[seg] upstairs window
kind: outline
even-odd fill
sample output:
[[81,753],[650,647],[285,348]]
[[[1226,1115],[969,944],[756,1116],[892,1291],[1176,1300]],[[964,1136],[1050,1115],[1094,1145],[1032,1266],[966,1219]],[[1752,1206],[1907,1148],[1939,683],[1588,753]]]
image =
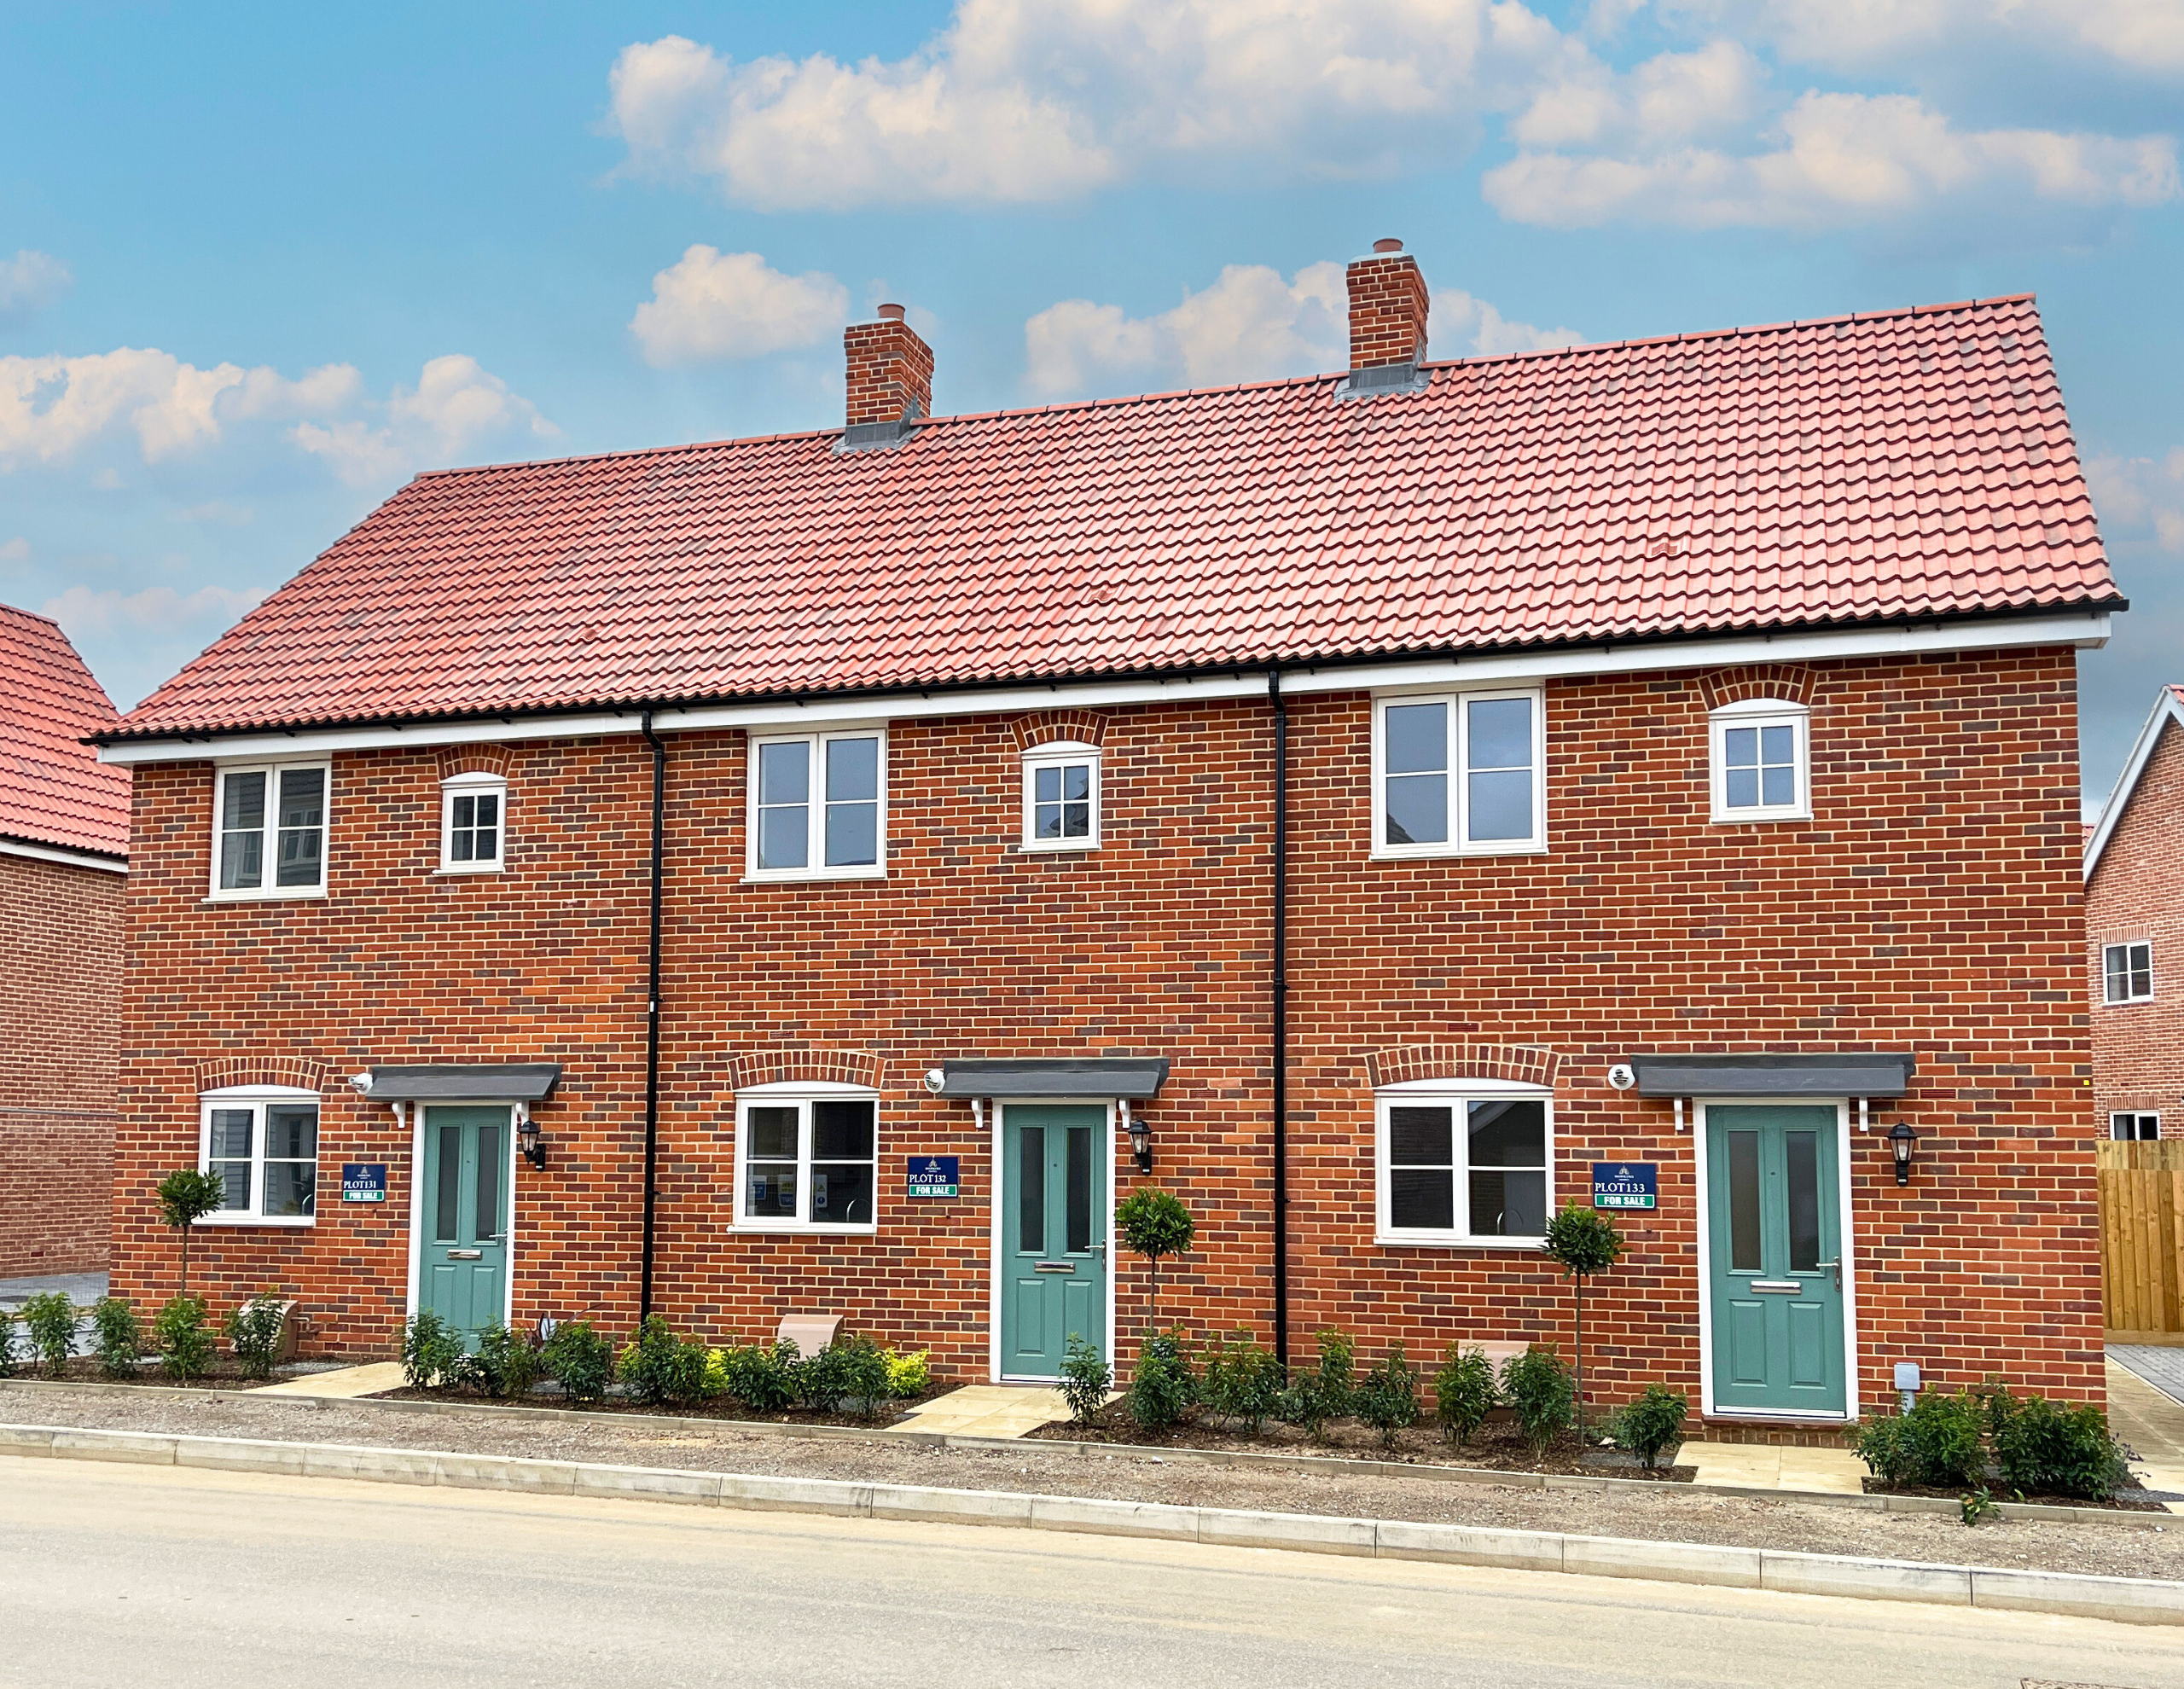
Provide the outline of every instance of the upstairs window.
[[1711,716],[1712,818],[1716,822],[1809,819],[1810,815],[1808,764],[1808,710],[1797,704],[1774,700],[1755,700],[1723,706]]
[[481,773],[456,775],[443,782],[442,871],[450,873],[498,872],[505,866],[507,784],[502,776]]
[[748,871],[753,877],[789,879],[878,877],[885,873],[885,735],[873,729],[758,738],[752,741]]
[[199,1223],[246,1222],[302,1225],[312,1223],[315,1212],[319,1102],[316,1093],[270,1087],[236,1087],[201,1094],[200,1169],[222,1180],[226,1194],[223,1206]]
[[736,1223],[742,1227],[773,1230],[868,1231],[875,1230],[877,1097],[855,1086],[811,1085],[753,1086],[738,1096],[736,1141]]
[[1391,1088],[1378,1098],[1378,1234],[1382,1242],[1504,1245],[1536,1244],[1543,1236],[1552,1204],[1551,1097],[1531,1088],[1493,1088],[1455,1082]]
[[2158,1141],[2160,1137],[2160,1115],[2156,1111],[2117,1111],[2111,1114],[2111,1139],[2118,1141]]
[[1076,850],[1097,849],[1101,833],[1101,754],[1097,747],[1076,741],[1059,741],[1035,748],[1024,755],[1022,848],[1028,850]]
[[2141,941],[2104,946],[2105,1001],[2111,1005],[2149,1000],[2153,995],[2150,941]]
[[212,896],[218,898],[281,897],[324,894],[328,799],[331,770],[326,763],[317,764],[222,768],[216,777]]
[[1377,704],[1374,742],[1374,854],[1386,857],[1532,852],[1545,848],[1543,701],[1536,690],[1385,699]]

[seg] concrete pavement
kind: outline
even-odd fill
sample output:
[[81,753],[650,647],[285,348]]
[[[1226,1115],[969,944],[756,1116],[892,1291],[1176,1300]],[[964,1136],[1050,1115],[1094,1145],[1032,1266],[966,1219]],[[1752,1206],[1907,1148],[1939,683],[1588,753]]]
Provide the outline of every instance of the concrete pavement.
[[1924,1689],[2017,1689],[2025,1680],[2184,1689],[2184,1633],[2082,1620],[1122,1539],[786,1514],[719,1514],[615,1500],[370,1487],[249,1474],[0,1459],[0,1584],[9,1620],[0,1680],[67,1687],[156,1678],[174,1686],[391,1685],[1752,1685],[1794,1689],[1917,1683]]

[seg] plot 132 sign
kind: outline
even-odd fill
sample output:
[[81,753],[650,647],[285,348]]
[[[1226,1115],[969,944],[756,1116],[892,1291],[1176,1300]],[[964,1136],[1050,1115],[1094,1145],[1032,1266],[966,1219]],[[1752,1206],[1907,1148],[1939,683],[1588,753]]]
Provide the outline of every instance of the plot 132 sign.
[[1658,1204],[1658,1164],[1638,1162],[1592,1163],[1593,1204],[1595,1209],[1620,1210],[1656,1210]]
[[955,1156],[927,1156],[910,1158],[908,1162],[908,1195],[914,1199],[955,1199],[960,1194],[959,1158]]

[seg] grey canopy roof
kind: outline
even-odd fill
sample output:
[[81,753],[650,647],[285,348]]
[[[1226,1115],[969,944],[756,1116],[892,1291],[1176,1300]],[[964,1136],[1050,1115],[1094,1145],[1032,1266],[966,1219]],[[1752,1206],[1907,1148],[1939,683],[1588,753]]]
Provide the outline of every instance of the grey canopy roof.
[[369,1082],[363,1094],[375,1101],[462,1102],[466,1101],[525,1102],[543,1100],[551,1095],[563,1071],[559,1063],[529,1064],[436,1064],[374,1066],[369,1070]]
[[944,1077],[938,1094],[944,1096],[1028,1099],[1045,1097],[1147,1098],[1157,1096],[1170,1065],[1165,1058],[1060,1058],[1056,1059],[970,1059],[944,1061],[939,1069]]
[[1639,1095],[1651,1097],[1767,1097],[1822,1099],[1900,1096],[1908,1088],[1915,1059],[1908,1053],[1845,1052],[1828,1054],[1754,1055],[1633,1055],[1629,1059],[1637,1074]]

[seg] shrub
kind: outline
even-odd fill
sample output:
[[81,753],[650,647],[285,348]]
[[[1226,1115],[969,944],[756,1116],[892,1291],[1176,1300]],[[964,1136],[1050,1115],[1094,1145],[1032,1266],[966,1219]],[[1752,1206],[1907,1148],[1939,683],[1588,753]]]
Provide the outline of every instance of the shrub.
[[1535,1345],[1504,1361],[1500,1390],[1513,1409],[1520,1430],[1536,1451],[1543,1451],[1571,1426],[1575,1396],[1573,1373],[1551,1349]]
[[1277,1402],[1274,1415],[1284,1423],[1298,1426],[1315,1442],[1323,1440],[1324,1428],[1329,1418],[1325,1391],[1316,1371],[1299,1371],[1293,1373]]
[[1653,1384],[1616,1414],[1612,1423],[1614,1437],[1621,1445],[1636,1454],[1645,1469],[1654,1469],[1662,1453],[1681,1446],[1682,1427],[1689,1410],[1687,1396]]
[[793,1342],[784,1342],[780,1349],[789,1351],[787,1363],[796,1405],[809,1411],[834,1411],[842,1398],[850,1393],[848,1359],[846,1350],[833,1344],[808,1355],[801,1355]]
[[1354,1343],[1348,1334],[1333,1328],[1324,1328],[1316,1334],[1318,1357],[1318,1388],[1328,1418],[1339,1418],[1352,1413],[1355,1386],[1354,1372]]
[[92,1314],[102,1368],[111,1378],[136,1377],[138,1370],[136,1364],[144,1347],[141,1324],[131,1304],[124,1298],[107,1297],[94,1304]]
[[1403,1345],[1397,1341],[1356,1389],[1354,1411],[1359,1420],[1379,1432],[1384,1447],[1393,1448],[1398,1432],[1414,1425],[1420,1415],[1415,1371],[1409,1363]]
[[1158,1431],[1177,1424],[1197,1396],[1197,1382],[1186,1344],[1179,1331],[1153,1333],[1146,1340],[1125,1397],[1125,1408],[1141,1430]]
[[401,1354],[405,1384],[410,1388],[421,1390],[446,1386],[458,1381],[466,1352],[459,1333],[436,1312],[427,1308],[411,1317],[404,1328]]
[[1060,1388],[1076,1425],[1089,1426],[1110,1395],[1112,1379],[1112,1367],[1098,1349],[1075,1332],[1068,1335]]
[[497,1398],[521,1398],[528,1394],[541,1371],[542,1357],[525,1335],[493,1320],[480,1332],[478,1349],[464,1370],[487,1393]]
[[1910,1413],[1879,1419],[1860,1432],[1856,1446],[1856,1454],[1878,1479],[1889,1485],[1913,1484],[1959,1489],[1977,1483],[1984,1466],[1981,1442],[1988,1415],[1981,1402],[1968,1390],[1950,1394],[1931,1390],[1919,1396]]
[[32,1351],[49,1377],[62,1375],[73,1352],[77,1332],[78,1313],[66,1292],[55,1291],[27,1297],[19,1313],[28,1334]]
[[1194,1239],[1195,1224],[1184,1204],[1170,1193],[1155,1187],[1140,1187],[1115,1209],[1115,1224],[1127,1248],[1147,1260],[1149,1281],[1148,1331],[1158,1326],[1158,1265],[1159,1259],[1188,1252]]
[[2101,1409],[2089,1405],[2070,1408],[2034,1396],[2015,1403],[1995,1440],[1995,1454],[2006,1482],[2021,1492],[2059,1494],[2105,1501],[2129,1477],[2125,1458]]
[[923,1396],[932,1385],[929,1350],[921,1349],[908,1355],[900,1354],[891,1349],[886,1351],[887,1367],[887,1394],[892,1399],[908,1399]]
[[795,1392],[793,1368],[797,1349],[793,1343],[784,1343],[775,1348],[758,1344],[728,1347],[717,1352],[717,1373],[721,1391],[726,1397],[753,1411],[773,1413],[793,1405]]
[[1450,1442],[1461,1446],[1479,1430],[1496,1399],[1494,1368],[1483,1350],[1476,1346],[1466,1350],[1452,1342],[1446,1350],[1443,1363],[1435,1377],[1436,1417]]
[[1273,1353],[1261,1346],[1248,1331],[1239,1328],[1226,1343],[1217,1338],[1204,1363],[1201,1396],[1208,1411],[1256,1436],[1279,1406],[1285,1387],[1281,1369]]
[[202,1376],[211,1368],[215,1352],[215,1337],[206,1327],[208,1311],[202,1299],[180,1295],[166,1302],[154,1320],[154,1340],[167,1374],[181,1383]]
[[163,1223],[178,1231],[182,1251],[181,1295],[187,1297],[191,1230],[197,1220],[220,1209],[226,1202],[226,1187],[224,1179],[191,1167],[170,1173],[155,1186],[154,1195]]
[[281,1340],[283,1320],[282,1300],[268,1290],[229,1314],[224,1327],[241,1373],[247,1378],[270,1378]]
[[0,1378],[13,1377],[15,1372],[16,1360],[16,1315],[13,1309],[0,1309]]
[[1548,1222],[1542,1241],[1545,1252],[1560,1264],[1573,1281],[1575,1295],[1575,1376],[1574,1396],[1578,1431],[1583,1436],[1583,1303],[1585,1278],[1612,1265],[1624,1249],[1624,1239],[1613,1226],[1594,1210],[1572,1201],[1561,1208]]
[[653,1315],[643,1320],[634,1341],[621,1352],[617,1375],[637,1401],[649,1406],[690,1406],[704,1401],[710,1393],[707,1377],[711,1353],[705,1343],[678,1338],[663,1315]]
[[568,1400],[584,1403],[597,1402],[606,1396],[613,1369],[613,1353],[609,1340],[587,1320],[572,1320],[557,1324],[540,1354],[543,1372],[558,1382]]
[[842,1396],[851,1410],[867,1420],[876,1420],[886,1413],[890,1398],[888,1356],[871,1336],[858,1333],[841,1339],[834,1347],[840,1370]]

